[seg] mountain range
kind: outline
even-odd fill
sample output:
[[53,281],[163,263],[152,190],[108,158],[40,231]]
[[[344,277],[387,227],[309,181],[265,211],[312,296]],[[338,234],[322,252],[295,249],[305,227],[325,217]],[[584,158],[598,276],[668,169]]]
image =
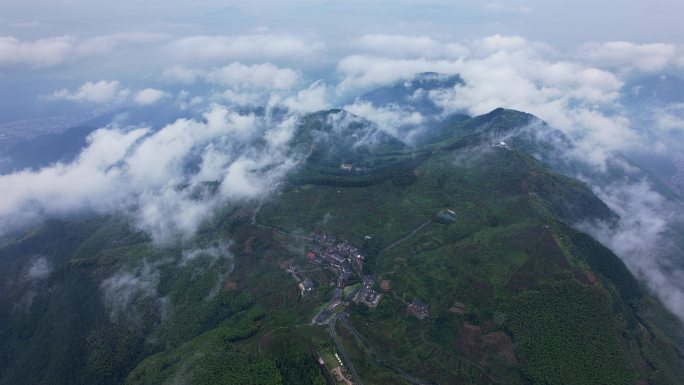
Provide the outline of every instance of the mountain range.
[[[458,112],[446,115],[424,94],[465,84],[459,76],[427,73],[361,95],[358,100],[380,108],[400,108],[429,117],[410,142],[390,134],[373,122],[340,108],[300,116],[288,145],[288,156],[299,164],[259,199],[234,200],[219,207],[192,238],[158,245],[125,214],[89,214],[53,218],[0,239],[0,384],[333,384],[337,382],[379,384],[684,384],[684,330],[682,323],[648,285],[590,229],[619,230],[626,218],[597,193],[620,181],[649,180],[675,208],[681,207],[681,192],[662,180],[637,153],[615,154],[614,162],[628,162],[636,171],[626,174],[618,168],[600,172],[567,156],[574,149],[570,138],[529,113],[501,108],[477,117]],[[12,159],[13,168],[38,167],[73,160],[92,129],[79,127],[23,143],[3,155]],[[625,106],[641,97],[679,103],[660,77],[625,87]],[[684,265],[684,226],[669,233],[671,263]],[[213,195],[223,181],[203,181],[204,194]]]

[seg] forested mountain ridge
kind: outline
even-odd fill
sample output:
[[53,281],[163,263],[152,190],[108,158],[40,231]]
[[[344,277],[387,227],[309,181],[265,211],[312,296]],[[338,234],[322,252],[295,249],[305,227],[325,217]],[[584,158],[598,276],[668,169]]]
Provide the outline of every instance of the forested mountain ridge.
[[[87,215],[48,221],[25,232],[7,237],[0,242],[0,383],[63,384],[219,384],[321,384],[333,381],[329,369],[337,352],[366,384],[436,383],[441,384],[676,384],[684,382],[681,323],[647,292],[614,253],[574,227],[577,222],[598,220],[610,223],[618,217],[582,182],[560,174],[533,156],[545,150],[526,133],[529,125],[560,135],[529,113],[499,109],[478,117],[463,117],[434,126],[421,145],[406,145],[365,120],[342,110],[328,110],[305,116],[299,122],[289,148],[302,163],[281,182],[276,192],[261,200],[227,204],[203,224],[195,238],[164,245],[155,244],[124,215]],[[331,246],[357,247],[364,260],[347,262],[352,271],[340,285],[340,268],[321,258]],[[382,297],[374,307],[353,297],[365,287]],[[339,290],[343,289],[329,320],[315,321]],[[314,285],[311,294],[298,286],[307,278]],[[328,245],[317,240],[321,233],[335,236]]]

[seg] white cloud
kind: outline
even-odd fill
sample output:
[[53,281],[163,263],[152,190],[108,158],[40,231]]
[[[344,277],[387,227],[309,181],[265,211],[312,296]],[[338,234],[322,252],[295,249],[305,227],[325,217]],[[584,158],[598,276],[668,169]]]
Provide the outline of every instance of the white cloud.
[[[268,193],[277,181],[296,164],[296,160],[289,157],[286,144],[293,132],[296,120],[288,118],[279,123],[252,115],[242,115],[214,105],[203,117],[202,121],[181,119],[152,133],[146,129],[127,131],[113,128],[96,130],[89,138],[89,145],[72,164],[58,164],[35,171],[24,171],[0,176],[0,234],[19,226],[32,223],[46,215],[51,216],[83,211],[106,213],[114,211],[130,212],[139,228],[146,230],[157,243],[178,240],[191,236],[201,223],[213,213],[218,206],[229,200],[251,199]],[[203,182],[217,180],[222,183],[217,195],[213,194]],[[198,157],[202,160],[197,169],[188,168]],[[209,179],[197,179],[200,175]]]
[[50,274],[52,270],[46,258],[44,257],[40,257],[32,261],[26,274],[29,279],[35,280],[39,280],[47,278]]
[[418,112],[413,111],[408,111],[398,106],[378,107],[374,107],[372,103],[358,100],[351,104],[343,108],[355,115],[365,118],[374,123],[381,129],[389,134],[406,142],[410,143],[412,139],[412,135],[418,132],[427,121],[426,117]]
[[652,72],[661,70],[675,60],[676,49],[674,45],[662,43],[643,44],[639,44],[623,41],[613,41],[615,42],[598,43],[594,42],[585,44],[580,48],[579,57],[583,59],[599,65],[606,66],[635,67],[642,71]]
[[282,68],[268,62],[248,65],[238,62],[234,62],[227,65],[208,69],[194,68],[189,68],[181,66],[174,66],[166,69],[163,73],[163,77],[169,81],[190,84],[200,80],[213,84],[224,86],[234,90],[247,91],[251,89],[276,90],[285,90],[291,88],[299,82],[302,76],[301,72],[286,68]]
[[451,58],[456,58],[468,53],[467,47],[457,43],[439,41],[427,36],[418,36],[386,35],[376,34],[363,36],[354,43],[354,48],[363,50],[373,54],[382,55],[387,57],[432,58],[442,58],[446,57]]
[[152,298],[156,300],[159,307],[163,305],[161,298],[158,298],[158,293],[157,288],[160,277],[159,271],[155,265],[145,261],[141,266],[131,271],[121,271],[106,279],[102,282],[100,286],[103,292],[104,302],[105,306],[110,314],[110,319],[116,322],[124,320],[131,322],[140,322],[135,311],[131,308],[136,302],[143,298]]
[[279,95],[273,95],[269,103],[273,105],[281,105],[286,107],[291,111],[297,113],[302,113],[313,112],[330,108],[331,107],[326,98],[327,90],[325,83],[321,81],[318,81],[313,83],[308,87],[299,91],[295,94],[282,99]]
[[75,48],[76,53],[80,55],[87,56],[109,52],[123,46],[140,45],[148,45],[160,43],[168,39],[169,35],[160,33],[138,32],[127,32],[121,33],[97,36],[79,41]]
[[119,81],[114,80],[110,81],[105,80],[101,80],[96,82],[86,82],[77,89],[73,91],[66,89],[55,91],[46,98],[50,100],[65,100],[90,103],[102,105],[106,104],[115,105],[131,102],[141,106],[153,105],[168,96],[166,92],[153,88],[147,88],[134,92],[127,88],[122,87]]
[[140,105],[149,105],[153,104],[157,102],[166,96],[165,92],[157,89],[151,88],[147,88],[137,92],[133,100]]
[[210,71],[206,75],[207,81],[235,88],[261,88],[278,90],[292,88],[300,79],[301,73],[288,68],[279,68],[270,63],[265,63],[250,65],[246,65],[236,62]]
[[344,77],[337,87],[337,92],[341,94],[365,88],[387,84],[400,79],[412,77],[415,73],[424,72],[457,73],[460,67],[457,61],[438,59],[433,60],[424,58],[414,59],[402,59],[386,58],[363,55],[351,55],[343,58],[338,62],[337,71]]
[[[456,59],[400,59],[354,55],[343,58],[338,65],[338,72],[344,77],[338,87],[338,92],[343,93],[388,83],[411,76],[417,72],[432,71],[446,73],[460,73],[467,84],[452,89],[433,91],[428,95],[438,105],[450,112],[465,111],[472,114],[482,114],[503,106],[533,113],[574,137],[584,136],[586,143],[594,142],[604,146],[628,145],[637,138],[624,118],[613,119],[596,111],[595,106],[614,106],[617,102],[622,82],[612,73],[580,64],[564,61],[555,61],[544,58],[547,48],[544,44],[529,42],[517,36],[511,37],[497,35],[470,42],[469,51],[473,54]],[[362,105],[352,106],[360,113],[378,117],[391,111],[370,111]],[[388,126],[387,115],[379,120],[381,126]]]
[[203,81],[213,85],[219,85],[227,88],[223,91],[214,93],[208,97],[210,101],[225,103],[235,106],[263,106],[287,108],[290,112],[300,114],[330,108],[330,104],[328,100],[328,89],[323,81],[316,81],[303,88],[296,88],[303,83],[302,73],[285,67],[278,67],[270,63],[263,63],[248,65],[236,62],[224,66],[206,69],[178,67],[171,67],[163,74],[167,80],[188,83]]
[[216,101],[223,101],[227,102],[231,105],[242,106],[252,106],[259,105],[259,103],[263,102],[264,97],[263,93],[256,91],[236,90],[228,89],[223,92],[215,96]]
[[23,42],[12,36],[0,36],[0,67],[7,66],[21,66],[25,65],[34,68],[41,68],[54,66],[65,62],[68,58],[74,47],[74,38],[66,36],[45,38],[29,42]]
[[530,43],[525,39],[519,36],[505,36],[498,34],[489,36],[482,39],[475,44],[479,45],[482,48],[488,51],[511,50],[519,50],[524,49],[529,47]]
[[253,35],[224,36],[220,35],[206,35],[185,37],[172,42],[168,46],[169,53],[178,60],[204,63],[209,62],[242,61],[255,61],[260,62],[266,60],[298,61],[315,59],[317,55],[321,53],[325,47],[323,43],[317,42],[308,42],[295,37],[279,35],[257,34]]
[[193,83],[200,77],[205,74],[202,70],[198,69],[187,68],[182,66],[177,65],[168,68],[164,70],[162,74],[162,78],[170,81],[183,83],[185,84],[189,84]]
[[37,69],[52,67],[113,51],[122,46],[158,43],[166,39],[167,35],[155,33],[137,32],[130,32],[117,34],[96,36],[91,38],[81,39],[71,36],[58,36],[43,38],[31,41],[23,41],[11,36],[0,36],[0,68],[4,67],[23,68],[27,67]]
[[646,283],[652,291],[656,293],[666,306],[682,319],[684,319],[684,284],[683,286],[684,271],[676,264],[669,263],[669,257],[673,251],[681,253],[666,235],[670,230],[670,224],[677,215],[677,209],[672,206],[644,180],[634,183],[626,182],[617,182],[604,187],[595,187],[594,191],[620,218],[618,224],[582,224],[581,227],[615,252],[625,263],[635,275]]
[[50,98],[60,100],[58,99],[97,103],[95,104],[116,103],[124,101],[129,96],[130,90],[121,87],[119,81],[110,81],[102,80],[95,82],[87,82],[81,86],[74,92],[64,89],[54,92]]
[[[600,113],[598,107],[613,108],[617,106],[622,83],[617,76],[609,72],[578,63],[546,58],[549,49],[546,45],[514,36],[496,35],[472,41],[467,45],[470,55],[453,59],[440,58],[434,59],[400,59],[354,55],[343,58],[338,65],[338,71],[343,77],[337,92],[344,93],[383,84],[410,77],[417,72],[432,71],[446,73],[459,73],[464,79],[466,84],[455,88],[429,92],[429,97],[448,112],[466,112],[476,115],[486,113],[501,106],[529,112],[535,114],[572,137],[581,140],[583,145],[616,149],[635,143],[639,138],[627,119]],[[387,114],[389,111],[364,111],[363,105],[356,105],[357,112],[380,118],[379,112]],[[597,155],[594,161],[600,165],[605,159]],[[594,155],[602,151],[592,151]]]
[[124,156],[133,143],[145,134],[147,130],[136,130],[128,132],[113,129],[96,131],[89,138],[90,145],[83,151],[75,162],[67,165],[59,164],[33,172],[25,171],[0,176],[0,189],[3,199],[0,203],[0,234],[7,232],[15,227],[30,223],[46,215],[59,215],[85,209],[94,210],[106,210],[119,206],[120,190],[116,184],[123,171],[115,166]]

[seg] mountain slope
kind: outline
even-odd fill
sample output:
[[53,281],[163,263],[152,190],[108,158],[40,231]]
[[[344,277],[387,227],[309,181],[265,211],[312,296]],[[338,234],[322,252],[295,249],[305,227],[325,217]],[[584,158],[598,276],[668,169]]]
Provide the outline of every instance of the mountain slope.
[[[631,383],[676,384],[684,382],[681,324],[646,293],[615,254],[571,226],[581,220],[613,220],[616,216],[582,182],[560,175],[530,155],[541,150],[521,128],[540,123],[533,116],[512,110],[496,110],[483,116],[453,121],[425,146],[409,148],[360,119],[338,109],[310,115],[301,122],[292,142],[292,149],[304,162],[263,205],[247,201],[223,207],[192,240],[159,248],[121,217],[76,218],[49,222],[29,233],[0,242],[0,271],[3,275],[0,313],[0,384],[29,383],[73,384],[156,383],[251,383],[322,384],[331,374],[316,363],[341,353],[366,384],[404,384],[408,379],[443,384],[584,384]],[[335,296],[340,270],[308,258],[307,251],[324,251],[310,234],[323,231],[358,247],[365,258],[359,273],[349,274],[343,294],[349,295],[366,283],[382,297],[375,308],[346,298],[334,321],[322,326],[312,322]],[[311,279],[314,291],[304,297],[294,276],[284,269],[296,265],[301,276]],[[419,319],[408,304],[425,303],[427,318]],[[351,170],[340,169],[341,163],[353,165]],[[446,208],[455,215],[443,217]]]

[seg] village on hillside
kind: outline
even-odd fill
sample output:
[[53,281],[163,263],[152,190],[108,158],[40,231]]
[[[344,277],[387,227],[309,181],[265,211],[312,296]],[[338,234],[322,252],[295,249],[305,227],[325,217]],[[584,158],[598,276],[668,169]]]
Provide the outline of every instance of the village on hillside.
[[[335,235],[322,232],[317,232],[308,237],[312,242],[306,253],[306,263],[317,267],[327,268],[335,274],[335,279],[331,283],[334,287],[331,298],[326,306],[314,317],[313,322],[325,325],[336,310],[340,310],[350,303],[364,304],[370,307],[377,307],[383,296],[374,289],[375,281],[374,277],[363,274],[363,267],[365,259],[357,247],[346,241],[339,241]],[[315,287],[312,279],[305,276],[306,270],[292,262],[285,268],[298,283],[302,297],[307,297],[314,293]],[[350,281],[354,276],[358,277],[357,284],[350,286]]]

